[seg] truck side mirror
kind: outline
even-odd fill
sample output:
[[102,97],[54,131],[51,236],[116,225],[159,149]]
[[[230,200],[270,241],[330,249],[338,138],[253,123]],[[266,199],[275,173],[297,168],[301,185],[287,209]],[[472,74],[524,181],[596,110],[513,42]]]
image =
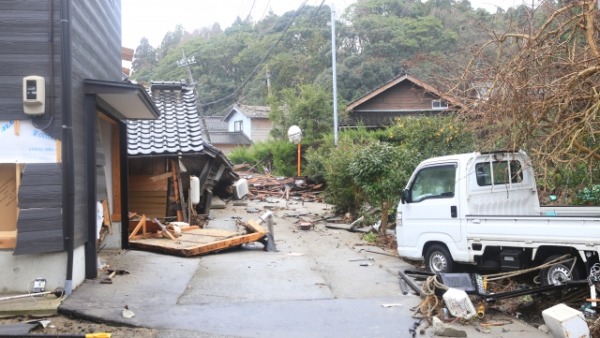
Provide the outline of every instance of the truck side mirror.
[[402,204],[409,203],[410,201],[410,197],[408,189],[404,189],[403,191],[402,189],[401,200]]

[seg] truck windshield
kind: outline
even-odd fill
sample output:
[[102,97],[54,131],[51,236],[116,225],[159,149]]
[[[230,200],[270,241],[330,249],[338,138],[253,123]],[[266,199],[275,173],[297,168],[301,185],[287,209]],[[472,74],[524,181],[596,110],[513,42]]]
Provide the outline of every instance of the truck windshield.
[[455,193],[455,187],[456,167],[453,163],[452,165],[445,165],[423,168],[417,173],[410,189],[410,201],[417,202],[430,198],[453,198]]

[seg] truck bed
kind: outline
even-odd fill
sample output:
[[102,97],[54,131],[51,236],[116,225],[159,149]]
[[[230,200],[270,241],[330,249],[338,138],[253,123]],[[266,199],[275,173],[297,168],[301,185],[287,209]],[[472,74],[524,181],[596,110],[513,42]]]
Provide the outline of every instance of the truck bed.
[[465,228],[467,240],[471,242],[486,241],[487,244],[512,246],[517,245],[525,247],[531,246],[536,248],[540,243],[557,244],[576,244],[580,250],[600,250],[600,218],[591,216],[511,216],[467,215]]
[[600,207],[596,206],[542,206],[541,211],[542,215],[553,216],[575,216],[600,217]]

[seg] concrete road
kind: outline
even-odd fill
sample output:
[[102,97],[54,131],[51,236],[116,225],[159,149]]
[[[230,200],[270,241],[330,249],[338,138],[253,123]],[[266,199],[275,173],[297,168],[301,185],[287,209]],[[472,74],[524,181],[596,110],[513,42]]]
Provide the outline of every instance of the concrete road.
[[[61,304],[61,312],[73,313],[81,317],[131,325],[161,329],[161,337],[411,337],[409,330],[417,320],[413,318],[413,308],[420,303],[420,298],[412,294],[403,295],[399,282],[398,270],[414,268],[397,257],[388,256],[381,248],[366,245],[360,234],[326,228],[324,222],[317,222],[312,230],[300,230],[297,223],[301,220],[311,221],[332,213],[324,204],[292,202],[276,200],[271,203],[249,202],[248,206],[228,206],[224,209],[212,209],[210,227],[235,227],[234,216],[245,220],[258,218],[267,208],[273,212],[275,244],[278,252],[265,252],[261,243],[254,243],[223,252],[192,258],[183,258],[138,251],[128,251],[112,256],[109,262],[111,268],[128,270],[130,274],[116,277],[112,284],[100,284],[99,280],[87,281],[79,287]],[[509,324],[493,328],[483,334],[476,323],[454,326],[467,332],[469,337],[519,337],[525,334],[532,338],[550,336],[518,321]],[[136,316],[130,319],[122,317],[122,309],[126,305]],[[248,213],[257,209],[259,213]],[[425,335],[431,336],[430,329]]]

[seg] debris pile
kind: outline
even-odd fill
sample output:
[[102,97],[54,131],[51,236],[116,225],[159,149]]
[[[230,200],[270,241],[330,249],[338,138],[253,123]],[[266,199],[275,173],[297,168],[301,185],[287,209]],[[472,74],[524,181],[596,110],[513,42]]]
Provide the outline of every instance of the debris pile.
[[[556,337],[571,336],[600,338],[600,301],[595,295],[600,286],[600,264],[595,264],[587,280],[565,281],[556,285],[539,285],[529,281],[533,275],[531,269],[527,270],[485,275],[474,273],[442,273],[434,274],[429,272],[408,270],[400,271],[400,285],[405,295],[412,291],[421,297],[421,303],[414,309],[414,318],[420,320],[409,330],[414,338],[419,330],[431,326],[438,335],[462,337],[464,332],[450,325],[455,324],[466,324],[475,325],[477,330],[483,333],[489,333],[492,326],[500,326],[511,323],[505,319],[499,320],[494,319],[494,313],[507,314],[516,319],[521,319],[543,331],[548,332]],[[558,334],[558,330],[566,332]]]
[[239,165],[234,168],[239,177],[247,180],[249,191],[249,198],[261,200],[261,201],[270,197],[285,198],[287,201],[291,198],[296,198],[306,202],[323,202],[323,198],[319,195],[325,186],[322,184],[309,184],[307,177],[289,177],[275,176],[268,174],[261,174],[250,171],[249,165]]

